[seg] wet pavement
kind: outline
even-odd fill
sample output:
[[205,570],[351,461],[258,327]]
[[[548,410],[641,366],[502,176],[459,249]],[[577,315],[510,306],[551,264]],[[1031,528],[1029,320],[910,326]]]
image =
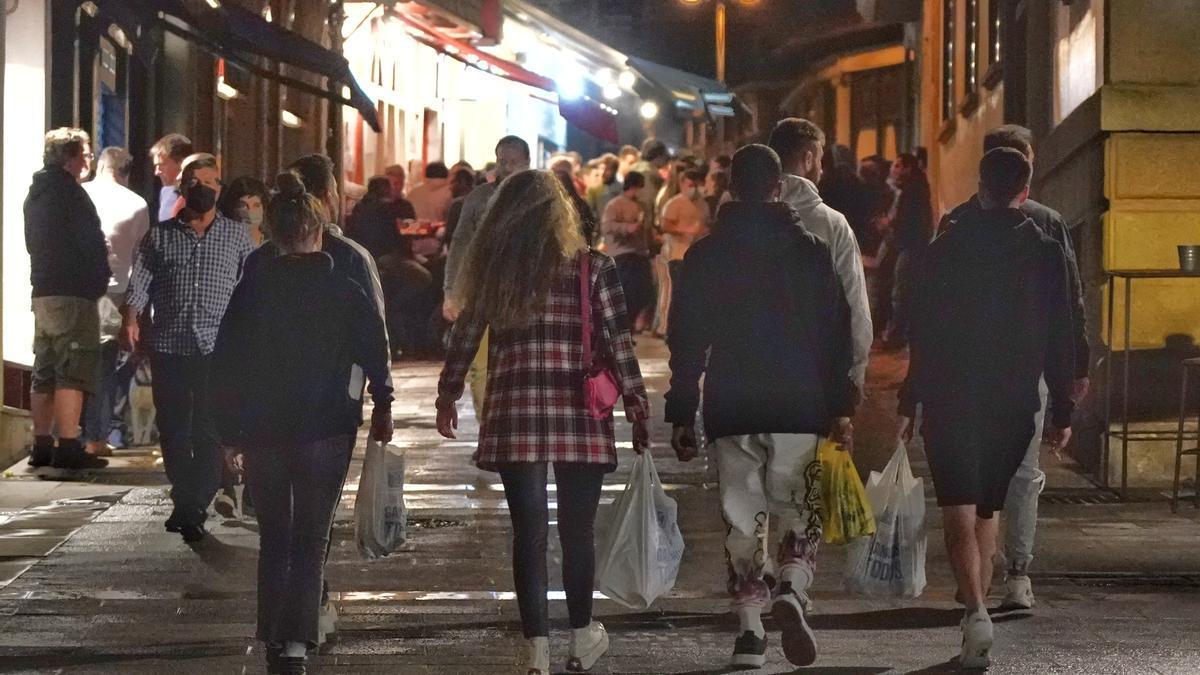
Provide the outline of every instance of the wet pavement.
[[[19,466],[0,485],[0,672],[217,673],[263,672],[261,649],[252,641],[257,525],[251,520],[214,520],[209,540],[191,548],[161,528],[170,510],[162,474],[149,453],[128,452],[91,483],[38,482]],[[397,445],[407,453],[409,537],[402,549],[385,560],[361,561],[353,543],[353,508],[362,456],[359,449],[338,513],[329,577],[340,616],[338,639],[313,660],[317,673],[518,674],[519,627],[512,589],[508,515],[497,476],[469,466],[475,428],[468,405],[463,408],[461,440],[441,443],[433,426],[437,364],[397,365]],[[1062,505],[1049,498],[1043,504],[1035,582],[1039,605],[1033,612],[998,614],[994,673],[1200,673],[1200,519],[1190,507],[1173,516],[1165,503]],[[613,647],[595,673],[722,673],[737,624],[726,611],[721,523],[714,467],[702,458],[685,465],[674,460],[667,443],[669,428],[655,426],[653,451],[663,482],[680,506],[680,523],[687,545],[676,589],[647,612],[632,612],[600,598],[595,609],[612,634]],[[938,672],[952,670],[958,642],[956,607],[935,510],[929,508],[929,587],[919,600],[863,598],[840,591],[844,551],[828,546],[820,556],[813,620],[822,652],[816,666],[798,671],[784,662],[775,633],[764,673]],[[890,454],[890,422],[902,359],[881,353],[873,360],[867,403],[860,414],[856,459],[862,473],[882,467]],[[657,412],[667,382],[662,344],[644,339],[639,348]],[[1091,492],[1071,467],[1048,462],[1049,496]],[[631,460],[628,425],[618,422],[619,439],[625,441],[621,469],[607,480],[603,504],[619,495]],[[552,601],[554,664],[565,661],[565,606]],[[925,471],[919,448],[914,448],[914,467]],[[551,569],[561,560],[552,536]],[[561,589],[558,573],[552,571],[552,589]]]

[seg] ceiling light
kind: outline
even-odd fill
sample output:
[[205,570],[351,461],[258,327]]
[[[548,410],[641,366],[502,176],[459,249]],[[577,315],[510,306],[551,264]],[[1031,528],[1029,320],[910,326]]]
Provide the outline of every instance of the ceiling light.
[[602,92],[605,99],[612,100],[619,98],[622,94],[621,88],[617,85],[613,83],[610,83],[605,85]]
[[639,112],[642,118],[648,120],[654,119],[659,113],[659,106],[653,101],[646,101],[640,107]]
[[636,83],[636,76],[632,71],[626,70],[620,73],[617,79],[617,82],[620,87],[627,90],[632,89]]
[[217,0],[206,0],[206,2],[210,8],[215,9],[221,9],[221,3]]
[[614,74],[612,70],[608,68],[602,68],[595,72],[594,80],[602,86],[606,86],[613,82],[614,78]]
[[285,109],[286,110],[281,110],[280,119],[283,125],[290,128],[299,128],[303,126],[303,121],[295,114]]

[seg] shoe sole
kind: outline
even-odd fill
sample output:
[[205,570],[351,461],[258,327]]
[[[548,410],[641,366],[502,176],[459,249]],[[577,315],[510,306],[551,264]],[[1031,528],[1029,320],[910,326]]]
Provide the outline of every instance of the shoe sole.
[[730,661],[730,666],[739,669],[753,669],[762,668],[766,663],[766,655],[748,654],[734,654]]
[[1036,604],[1032,601],[1027,603],[1026,602],[1007,598],[1000,604],[999,609],[1007,611],[1018,610],[1032,610]]
[[791,664],[802,667],[810,665],[816,661],[817,651],[815,635],[807,623],[803,612],[790,602],[780,601],[773,604],[772,613],[781,630],[781,644],[786,658]]
[[574,656],[569,659],[566,668],[568,672],[588,672],[608,650],[610,644],[610,640],[608,634],[604,633],[601,641],[596,644],[593,648],[584,655]]
[[960,656],[960,667],[965,670],[989,670],[991,665],[990,659],[989,650],[985,650],[983,655],[965,656]]

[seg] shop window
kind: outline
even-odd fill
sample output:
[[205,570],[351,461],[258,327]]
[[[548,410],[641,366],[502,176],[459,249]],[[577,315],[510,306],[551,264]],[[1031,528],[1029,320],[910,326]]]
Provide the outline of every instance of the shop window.
[[956,0],[943,0],[942,41],[943,39],[942,58],[942,120],[948,123],[954,119],[956,108],[955,88],[956,44]]
[[964,53],[964,62],[963,77],[965,96],[960,110],[964,116],[969,116],[979,106],[979,56],[980,26],[980,0],[965,0]]

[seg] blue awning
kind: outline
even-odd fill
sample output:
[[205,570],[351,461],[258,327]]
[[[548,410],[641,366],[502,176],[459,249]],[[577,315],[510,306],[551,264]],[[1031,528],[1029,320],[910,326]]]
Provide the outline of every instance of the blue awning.
[[701,114],[710,117],[729,117],[734,115],[734,93],[723,84],[715,80],[641,58],[629,57],[627,64],[645,80],[673,101],[676,110],[688,114]]

